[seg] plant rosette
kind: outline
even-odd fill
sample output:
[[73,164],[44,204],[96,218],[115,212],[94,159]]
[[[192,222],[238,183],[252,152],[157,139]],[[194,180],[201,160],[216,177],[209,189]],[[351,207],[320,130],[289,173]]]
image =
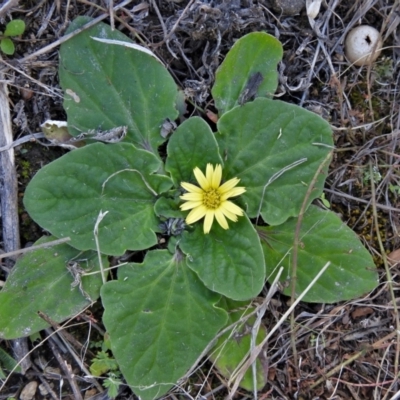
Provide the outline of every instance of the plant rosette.
[[[277,64],[283,55],[280,43],[267,33],[250,33],[236,42],[217,71],[212,93],[219,114],[215,133],[204,119],[196,116],[187,119],[167,138],[164,129],[165,123],[177,119],[181,95],[166,68],[151,52],[136,45],[127,37],[103,24],[99,24],[78,34],[60,46],[60,81],[65,94],[64,105],[68,118],[69,133],[87,144],[70,152],[39,170],[26,189],[24,204],[33,219],[56,238],[70,238],[68,244],[33,252],[20,259],[0,295],[0,336],[7,338],[21,337],[43,328],[35,318],[42,305],[36,286],[47,285],[47,292],[57,297],[54,273],[48,276],[45,271],[56,268],[81,310],[97,298],[99,291],[104,308],[103,322],[109,334],[112,352],[127,383],[144,400],[157,398],[174,386],[207,348],[223,373],[228,374],[237,366],[237,357],[216,356],[210,346],[219,331],[240,318],[230,312],[239,304],[249,304],[263,289],[266,279],[272,283],[280,267],[282,281],[288,280],[296,267],[295,292],[300,294],[328,260],[332,264],[303,299],[312,302],[335,302],[360,296],[377,286],[377,276],[372,259],[354,233],[332,212],[318,209],[310,203],[322,195],[332,143],[332,133],[328,123],[309,111],[271,98],[277,87]],[[107,281],[107,256],[119,256],[128,251],[146,250],[143,262],[118,266],[118,279]],[[58,322],[76,314],[78,308],[59,312],[59,303],[47,305],[45,313]],[[111,133],[121,129],[127,134],[117,143],[98,143],[96,139],[114,142]],[[295,240],[300,241],[296,266],[292,265],[291,256]],[[69,29],[70,33],[88,22],[88,18],[77,18]],[[299,239],[295,237],[295,226],[300,212],[303,219]],[[246,355],[250,340],[243,340],[236,353]],[[22,311],[17,318],[11,305],[17,298]],[[263,376],[261,364],[257,363],[258,389]],[[257,341],[262,341],[268,331],[267,326],[260,331]],[[250,387],[251,375],[244,378],[243,387]],[[38,255],[52,260],[38,265]],[[17,274],[25,268],[30,270],[26,278]],[[81,269],[70,270],[72,259]],[[103,260],[93,256],[102,254]]]

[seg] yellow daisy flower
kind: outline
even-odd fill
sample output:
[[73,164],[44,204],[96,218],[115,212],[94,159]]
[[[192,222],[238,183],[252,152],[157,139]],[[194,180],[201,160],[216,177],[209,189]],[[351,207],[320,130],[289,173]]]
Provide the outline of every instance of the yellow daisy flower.
[[222,171],[221,165],[217,164],[214,169],[211,164],[207,164],[206,171],[206,176],[197,166],[193,171],[197,181],[201,187],[182,181],[181,186],[188,192],[179,197],[186,202],[180,206],[181,210],[191,210],[186,219],[186,224],[192,224],[204,217],[204,233],[209,234],[215,217],[220,226],[224,229],[228,229],[229,227],[226,217],[232,221],[237,222],[237,216],[243,216],[243,210],[227,199],[229,198],[239,196],[247,190],[243,187],[234,187],[239,183],[240,179],[236,178],[231,179],[221,185]]

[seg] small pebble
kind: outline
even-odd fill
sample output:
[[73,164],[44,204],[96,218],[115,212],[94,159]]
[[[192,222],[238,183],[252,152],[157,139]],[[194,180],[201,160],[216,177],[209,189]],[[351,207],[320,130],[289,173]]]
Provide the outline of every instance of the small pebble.
[[46,386],[42,383],[43,384],[40,384],[38,388],[39,388],[39,391],[42,396],[47,396],[49,393]]
[[89,399],[97,394],[99,392],[94,388],[90,389],[89,389],[85,392],[84,399],[85,400]]
[[32,400],[34,397],[38,386],[38,382],[34,381],[31,381],[24,387],[20,395],[20,400]]
[[279,13],[279,15],[287,16],[291,16],[299,14],[305,7],[306,1],[304,0],[272,0],[272,8],[273,8],[275,12]]

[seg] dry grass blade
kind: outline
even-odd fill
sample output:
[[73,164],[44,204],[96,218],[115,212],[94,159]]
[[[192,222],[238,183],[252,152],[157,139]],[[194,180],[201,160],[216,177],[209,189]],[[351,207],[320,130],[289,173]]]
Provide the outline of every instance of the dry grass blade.
[[263,341],[263,342],[256,346],[248,356],[246,356],[246,361],[239,366],[233,374],[231,379],[235,379],[235,382],[230,392],[230,399],[233,395],[235,393],[244,374],[247,370],[254,362],[262,350],[264,346],[283,322],[285,322],[288,316],[290,315],[301,300],[308,292],[319,278],[326,270],[329,266],[331,262],[328,262],[313,279],[307,287],[299,296],[293,303],[289,308],[283,315],[276,325],[270,330],[267,336]]

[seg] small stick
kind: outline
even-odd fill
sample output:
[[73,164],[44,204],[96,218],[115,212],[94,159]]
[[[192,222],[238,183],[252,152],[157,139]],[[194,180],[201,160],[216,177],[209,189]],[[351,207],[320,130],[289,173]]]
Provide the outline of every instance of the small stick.
[[99,226],[101,222],[108,212],[109,211],[102,212],[102,210],[100,210],[100,211],[95,224],[94,231],[93,230],[96,246],[96,248],[98,256],[98,260],[103,284],[107,283],[106,282],[106,277],[102,260],[102,254],[100,250],[100,246],[98,236],[98,232]]
[[68,380],[71,388],[74,394],[74,398],[77,400],[83,400],[80,390],[76,382],[69,366],[67,365],[66,360],[64,360],[56,347],[52,337],[50,337],[48,342],[55,357]]
[[0,17],[3,18],[6,14],[12,7],[17,6],[19,0],[7,0],[9,1],[5,2],[0,9]]
[[36,139],[45,139],[45,135],[42,133],[37,133],[33,134],[30,134],[26,136],[24,136],[0,148],[0,153],[4,151],[8,150],[12,148],[23,144],[23,143],[36,141]]
[[[65,326],[61,326],[54,321],[48,316],[44,313],[38,310],[38,315],[51,325],[55,331],[49,334],[49,337],[55,334],[59,335],[61,340],[65,345],[67,349],[85,374],[86,374],[86,379],[95,385],[97,389],[100,393],[104,391],[103,387],[98,383],[96,379],[92,378],[89,370],[85,366],[83,361],[79,359],[76,353],[73,348],[69,345],[69,341],[71,343],[81,350],[83,350],[85,354],[87,354],[92,357],[94,357],[94,354],[78,341],[68,332],[64,330]],[[93,323],[89,321],[89,326],[93,325]],[[55,338],[58,336],[54,336],[54,340]]]
[[114,5],[113,4],[113,0],[108,0],[109,4],[109,10],[110,22],[111,30],[114,31],[115,29],[114,13],[113,9]]
[[[75,339],[75,337],[61,327],[58,323],[51,319],[48,315],[41,311],[37,311],[38,315],[49,324],[51,325],[56,332],[57,333],[62,336],[68,341],[72,344],[78,349],[81,350],[85,348],[85,346]],[[94,357],[94,354],[89,350],[87,350],[87,353],[92,357]]]
[[58,396],[57,395],[53,390],[50,385],[44,377],[44,375],[34,363],[32,364],[32,368],[37,374],[37,375],[46,389],[48,393],[51,397],[54,400],[59,400]]
[[0,255],[0,259],[12,257],[16,255],[22,254],[42,248],[46,248],[65,243],[71,240],[69,236],[64,238],[58,239],[53,241],[36,245],[26,248],[13,251],[1,254]]

